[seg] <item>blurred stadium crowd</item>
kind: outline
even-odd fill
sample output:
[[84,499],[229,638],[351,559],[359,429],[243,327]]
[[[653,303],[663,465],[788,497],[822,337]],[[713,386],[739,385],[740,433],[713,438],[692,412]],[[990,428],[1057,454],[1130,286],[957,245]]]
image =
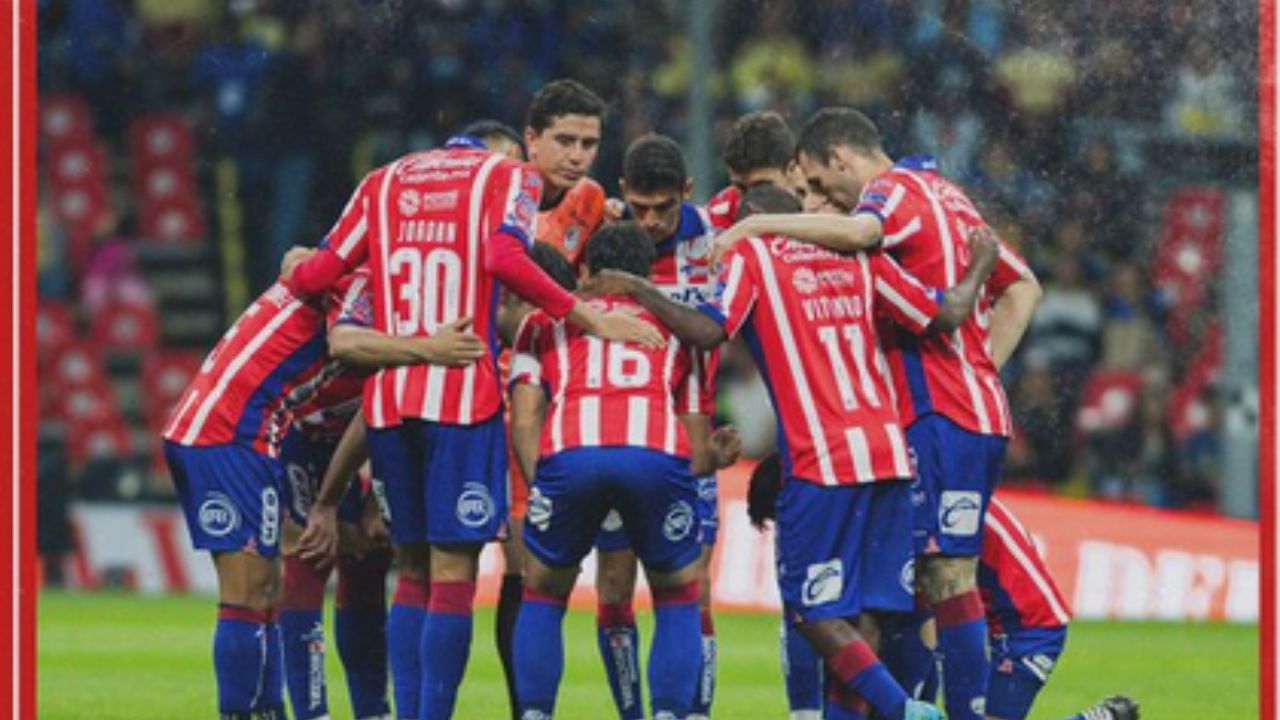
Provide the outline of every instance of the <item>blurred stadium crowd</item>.
[[[492,117],[520,126],[532,91],[556,76],[574,76],[611,102],[604,144],[593,175],[613,191],[625,144],[653,128],[682,138],[690,117],[686,93],[694,65],[681,2],[598,3],[572,0],[39,0],[40,173],[39,330],[42,505],[70,497],[154,497],[169,494],[157,437],[169,406],[229,319],[272,278],[284,248],[320,238],[362,173],[410,148],[430,146],[475,117]],[[1008,482],[1065,493],[1213,510],[1219,446],[1216,374],[1221,364],[1218,285],[1229,194],[1256,188],[1256,4],[1145,0],[1060,3],[1049,0],[721,0],[715,10],[713,96],[717,138],[741,112],[772,107],[796,124],[821,105],[852,104],[877,120],[892,154],[929,152],[980,201],[990,221],[1031,260],[1045,287],[1044,301],[1006,381],[1014,401],[1018,433],[1009,455]],[[749,455],[765,453],[774,436],[764,390],[744,352],[728,355],[719,412],[741,428]],[[57,540],[56,519],[41,526]],[[719,187],[699,187],[698,200]]]

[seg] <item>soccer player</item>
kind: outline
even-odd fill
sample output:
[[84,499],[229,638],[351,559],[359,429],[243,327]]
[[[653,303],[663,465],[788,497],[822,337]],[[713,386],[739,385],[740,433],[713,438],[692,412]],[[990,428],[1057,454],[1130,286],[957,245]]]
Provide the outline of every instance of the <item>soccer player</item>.
[[[210,551],[219,581],[219,607],[213,651],[220,715],[229,720],[283,718],[283,674],[279,628],[275,616],[278,598],[280,522],[283,467],[278,459],[280,442],[294,419],[294,413],[336,375],[326,351],[326,318],[337,308],[356,277],[347,275],[326,295],[310,301],[295,295],[279,281],[257,298],[224,335],[175,407],[164,430],[165,453],[184,512],[194,548]],[[476,358],[473,352],[452,353],[455,330],[447,327],[435,337],[391,340],[398,350],[415,361],[468,364]]]
[[[529,165],[543,179],[544,191],[534,226],[535,239],[563,256],[570,264],[571,274],[576,273],[587,241],[603,221],[604,190],[587,175],[598,152],[605,109],[605,102],[583,85],[573,80],[562,79],[549,82],[535,94],[527,115],[524,137],[529,153]],[[503,667],[514,719],[518,704],[515,692],[511,640],[523,588],[521,576],[523,519],[527,505],[527,483],[518,476],[512,461],[509,471],[510,524],[507,537],[503,542],[504,567],[495,619],[495,637]],[[509,353],[505,351],[499,361],[505,363]],[[563,286],[563,279],[547,270]],[[538,261],[545,271],[549,268],[544,262]]]
[[[627,290],[683,341],[708,350],[742,331],[768,386],[785,444],[786,479],[779,507],[780,588],[787,616],[818,651],[842,687],[889,719],[939,717],[936,708],[910,700],[881,663],[849,618],[911,609],[912,599],[908,576],[912,561],[911,528],[901,520],[910,516],[909,462],[876,325],[889,321],[915,334],[950,332],[967,318],[996,260],[998,247],[988,231],[980,230],[958,248],[966,272],[939,300],[883,254],[843,256],[781,236],[751,237],[731,250],[720,276],[721,288],[717,300],[696,310],[680,305],[647,282],[608,272],[610,288]],[[760,184],[744,196],[744,211],[799,212],[799,202],[782,188]]]
[[439,149],[410,154],[372,172],[362,182],[318,252],[292,269],[288,285],[304,297],[324,290],[345,273],[365,265],[371,270],[375,329],[395,337],[428,337],[450,323],[466,318],[491,349],[478,363],[463,370],[425,364],[377,371],[364,388],[364,413],[374,477],[383,486],[401,578],[386,625],[398,716],[430,720],[451,717],[469,655],[478,557],[484,544],[502,536],[506,522],[506,444],[494,338],[498,283],[558,318],[564,318],[604,339],[660,344],[663,338],[651,325],[624,314],[604,314],[560,288],[529,259],[528,251],[543,182],[520,163],[520,138],[513,130],[496,128],[485,137],[464,134]]
[[[590,550],[607,513],[617,512],[653,587],[656,625],[649,667],[653,711],[656,718],[684,718],[689,712],[698,679],[699,650],[697,569],[700,528],[695,511],[697,493],[689,459],[689,440],[676,415],[676,398],[690,379],[691,355],[674,339],[657,349],[600,340],[539,312],[524,320],[516,340],[513,361],[513,442],[525,477],[534,477],[526,526],[526,590],[517,625],[515,643],[518,691],[524,720],[551,719],[563,666],[562,624],[565,608],[582,560]],[[640,226],[625,222],[608,226],[594,235],[585,255],[591,274],[609,268],[647,276],[655,250]],[[658,325],[627,296],[596,295],[591,300],[605,309],[627,311]]]
[[736,222],[742,194],[755,184],[771,183],[784,188],[790,186],[794,154],[794,136],[783,117],[774,111],[757,111],[740,116],[731,128],[721,156],[728,172],[730,184],[711,198],[706,204],[707,214],[713,227],[718,231],[726,230]]
[[[712,287],[707,253],[713,231],[707,213],[689,201],[692,185],[679,144],[667,136],[652,134],[636,139],[625,152],[620,187],[628,216],[644,228],[646,241],[655,251],[649,275],[652,282],[670,297],[693,307],[710,299]],[[616,707],[623,720],[643,717],[639,654],[639,638],[632,604],[637,574],[636,558],[629,545],[617,514],[609,515],[597,544],[598,642]],[[699,500],[697,508],[702,530],[703,549],[698,566],[703,663],[691,720],[708,717],[714,696],[716,656],[714,625],[710,609],[710,563],[717,533],[716,481],[713,464],[704,462],[713,433],[715,353],[699,353],[695,359],[696,382],[690,383],[677,411],[689,435],[695,465],[711,467],[698,478]]]
[[[986,708],[986,720],[1024,720],[1063,650],[1070,613],[1031,536],[1008,508],[993,496],[985,523],[979,570],[979,584],[984,600],[993,653]],[[884,660],[904,687],[918,689],[917,698],[931,700],[936,691],[936,664],[933,652],[922,636],[922,625],[903,626],[899,661]],[[774,452],[762,459],[753,470],[748,491],[748,513],[753,524],[761,531],[774,516],[782,478],[779,453]],[[788,699],[794,720],[819,720],[822,716],[821,669],[816,667],[808,677],[788,679]],[[1114,695],[1066,720],[1138,720],[1138,705],[1125,695]],[[839,706],[828,708],[827,720],[839,720],[841,713]],[[789,663],[804,649],[795,649],[784,659]],[[895,641],[885,636],[881,645]]]
[[[1000,472],[1011,426],[1007,399],[997,373],[1022,336],[1040,294],[1038,283],[1021,258],[1002,246],[999,264],[974,316],[953,333],[891,343],[890,357],[899,408],[916,459],[915,536],[919,584],[936,618],[946,677],[946,708],[952,720],[981,720],[988,668],[985,619],[975,581],[983,518]],[[963,236],[984,222],[963,191],[938,174],[933,158],[913,155],[895,163],[883,151],[875,124],[854,109],[828,108],[811,117],[799,137],[797,159],[811,190],[851,216],[820,214],[752,217],[718,236],[713,256],[745,237],[777,232],[842,252],[855,252],[878,244],[921,282],[940,287],[953,283],[963,270]]]

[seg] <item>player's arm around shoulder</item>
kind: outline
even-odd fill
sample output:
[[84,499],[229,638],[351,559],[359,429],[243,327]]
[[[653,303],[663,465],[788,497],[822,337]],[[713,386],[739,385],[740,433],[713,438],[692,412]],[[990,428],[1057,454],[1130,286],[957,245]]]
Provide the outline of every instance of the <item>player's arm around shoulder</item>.
[[394,336],[366,327],[345,323],[334,326],[328,333],[329,353],[335,359],[351,366],[373,369],[406,365],[433,364],[454,367],[464,367],[483,357],[488,350],[483,340],[470,331],[471,318],[464,318],[440,328],[433,335],[405,337]]
[[822,213],[804,214],[755,214],[740,221],[717,236],[712,246],[711,259],[713,264],[740,241],[747,238],[765,235],[783,235],[826,248],[835,252],[849,254],[875,247],[880,242],[883,232],[883,223],[877,214],[869,212],[858,212],[852,215],[842,215]]
[[1002,242],[996,270],[988,286],[995,297],[990,328],[991,356],[997,369],[1002,368],[1016,349],[1030,322],[1032,316],[1042,297],[1043,292],[1040,284],[1034,273],[1015,252]]
[[947,289],[943,296],[939,313],[929,327],[932,332],[949,332],[960,326],[970,315],[984,289],[984,285],[994,269],[1000,253],[1000,243],[991,229],[984,225],[974,229],[969,236],[971,261],[964,275],[957,284]]

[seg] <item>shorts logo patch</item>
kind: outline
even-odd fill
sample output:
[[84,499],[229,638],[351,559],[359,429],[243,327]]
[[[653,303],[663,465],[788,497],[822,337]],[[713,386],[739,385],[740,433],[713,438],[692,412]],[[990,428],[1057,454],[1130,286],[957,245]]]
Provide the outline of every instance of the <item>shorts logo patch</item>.
[[379,479],[375,477],[371,479],[371,490],[383,517],[389,522],[391,521],[391,514],[389,504],[386,497],[385,484]]
[[521,720],[550,720],[550,716],[540,710],[529,709],[524,711],[521,716]]
[[277,491],[273,488],[269,487],[263,489],[261,494],[262,506],[262,513],[260,533],[262,545],[266,547],[271,547],[277,544],[279,536],[279,499]]
[[286,473],[292,496],[292,511],[298,518],[306,518],[313,503],[313,487],[311,483],[311,476],[307,469],[296,463],[289,463],[286,468]]
[[623,527],[623,521],[619,512],[615,509],[609,511],[602,523],[601,530],[607,532],[615,532],[619,530]]
[[478,528],[487,524],[492,518],[494,514],[494,503],[487,488],[479,482],[468,482],[463,485],[463,490],[458,499],[456,509],[456,516],[463,525],[473,528]]
[[979,717],[985,716],[986,700],[985,696],[980,696],[972,699],[969,706],[974,714]]
[[543,495],[539,487],[535,486],[530,493],[526,517],[527,522],[541,532],[546,532],[549,527],[553,509],[552,500]]
[[704,502],[715,502],[717,498],[717,481],[715,476],[711,475],[697,478],[697,489],[699,499]]
[[915,578],[914,559],[910,559],[901,567],[899,579],[900,584],[904,591],[911,595],[915,595]]
[[205,500],[198,509],[198,524],[202,531],[210,536],[221,537],[228,535],[239,527],[241,523],[240,513],[227,495],[215,492],[207,495]]
[[980,526],[981,514],[981,493],[966,491],[945,491],[941,493],[939,512],[939,527],[942,534],[946,535],[971,536],[977,534]]
[[1055,666],[1055,660],[1047,655],[1043,654],[1036,654],[1022,659],[1022,663],[1035,675],[1043,682],[1047,681],[1048,677],[1052,672]]
[[694,511],[690,504],[684,501],[678,501],[670,506],[663,523],[663,535],[670,542],[678,542],[686,538],[693,531],[695,516]]
[[806,579],[802,589],[802,604],[809,607],[836,601],[840,598],[843,592],[843,566],[841,560],[837,558],[826,562],[809,565],[807,569]]

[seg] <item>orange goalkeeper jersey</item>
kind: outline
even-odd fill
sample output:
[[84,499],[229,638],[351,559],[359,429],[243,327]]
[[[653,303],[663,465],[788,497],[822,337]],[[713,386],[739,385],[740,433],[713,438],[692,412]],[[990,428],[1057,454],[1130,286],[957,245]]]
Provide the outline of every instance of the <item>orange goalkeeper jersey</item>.
[[603,223],[605,196],[602,186],[589,178],[584,178],[568,190],[555,207],[538,213],[534,233],[536,240],[555,246],[576,269],[584,262],[585,256],[584,250],[589,238]]

